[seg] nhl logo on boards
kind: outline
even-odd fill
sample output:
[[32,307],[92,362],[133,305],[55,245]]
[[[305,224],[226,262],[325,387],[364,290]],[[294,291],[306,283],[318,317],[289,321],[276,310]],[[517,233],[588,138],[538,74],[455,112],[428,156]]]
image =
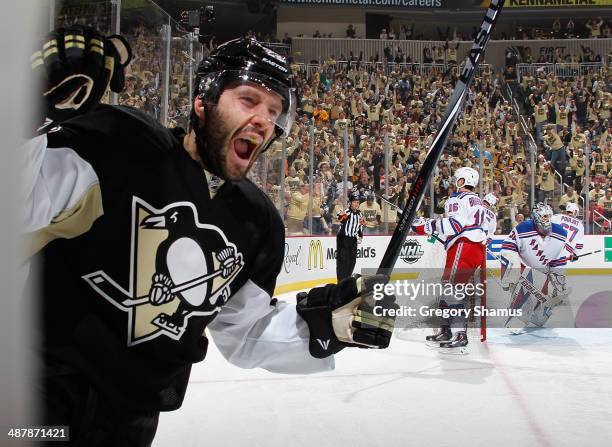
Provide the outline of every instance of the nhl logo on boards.
[[416,239],[410,239],[405,241],[401,249],[399,257],[405,262],[410,264],[414,263],[420,259],[425,253],[421,250],[421,245]]

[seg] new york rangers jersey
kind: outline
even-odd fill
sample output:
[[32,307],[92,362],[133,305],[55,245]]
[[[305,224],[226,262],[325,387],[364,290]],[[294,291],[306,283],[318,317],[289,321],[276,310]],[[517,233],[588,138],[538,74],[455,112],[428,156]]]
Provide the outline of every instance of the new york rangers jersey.
[[489,228],[491,219],[495,219],[494,214],[488,209],[484,205],[478,195],[472,192],[461,192],[453,194],[445,204],[445,217],[440,219],[435,220],[435,230],[441,235],[446,235],[445,246],[448,250],[455,242],[461,238],[465,238],[474,242],[485,242],[487,238],[487,228]]
[[491,210],[487,208],[486,210],[483,228],[485,230],[487,237],[487,243],[491,240],[497,229],[497,219],[495,213]]
[[557,214],[552,217],[551,221],[563,227],[567,233],[567,245],[573,255],[578,255],[584,246],[584,227],[581,221],[577,218],[562,214]]
[[566,242],[567,233],[561,225],[552,222],[551,232],[546,236],[541,236],[536,229],[535,223],[531,220],[526,220],[517,225],[510,233],[504,241],[502,245],[501,256],[504,256],[504,252],[513,251],[518,253],[522,262],[526,265],[533,268],[562,267],[566,265],[571,249]]

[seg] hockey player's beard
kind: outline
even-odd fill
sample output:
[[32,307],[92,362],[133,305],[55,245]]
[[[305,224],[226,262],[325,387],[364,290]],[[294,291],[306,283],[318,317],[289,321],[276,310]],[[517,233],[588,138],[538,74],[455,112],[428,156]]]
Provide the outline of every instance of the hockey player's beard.
[[226,180],[233,180],[237,181],[245,178],[255,161],[259,152],[261,152],[260,148],[256,149],[253,157],[252,155],[247,167],[238,171],[237,169],[229,170],[227,161],[231,138],[243,128],[231,129],[226,123],[228,121],[221,116],[216,107],[208,106],[206,112],[205,125],[196,130],[196,144],[198,153],[205,168],[210,172]]

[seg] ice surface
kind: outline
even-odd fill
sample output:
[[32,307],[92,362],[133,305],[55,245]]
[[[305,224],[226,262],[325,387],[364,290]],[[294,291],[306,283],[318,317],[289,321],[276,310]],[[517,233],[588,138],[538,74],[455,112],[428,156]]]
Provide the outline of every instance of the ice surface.
[[279,375],[260,370],[242,370],[227,363],[211,343],[206,361],[194,366],[185,402],[180,410],[162,415],[154,446],[302,447],[506,446],[517,447],[540,446],[549,447],[612,446],[612,329],[543,329],[513,336],[508,329],[490,329],[488,343],[471,343],[471,354],[464,356],[448,356],[429,349],[422,342],[425,331],[414,330],[398,330],[389,349],[382,351],[346,349],[336,356],[336,371],[308,376]]

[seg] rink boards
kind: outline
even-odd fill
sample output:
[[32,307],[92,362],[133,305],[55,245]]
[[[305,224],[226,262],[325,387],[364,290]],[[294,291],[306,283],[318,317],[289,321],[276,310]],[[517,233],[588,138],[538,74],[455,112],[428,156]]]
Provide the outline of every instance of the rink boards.
[[[313,287],[322,283],[335,282],[336,274],[336,238],[332,236],[315,236],[311,237],[286,237],[283,265],[277,281],[276,294]],[[428,269],[443,268],[445,257],[444,248],[440,242],[432,241],[427,236],[409,236],[402,247],[402,252],[395,266],[396,269]],[[581,254],[601,250],[601,252],[590,255],[568,264],[568,275],[612,275],[612,236],[585,236],[584,247]],[[358,246],[358,251],[355,272],[365,269],[372,269],[378,267],[391,236],[365,236],[362,243]],[[487,257],[487,266],[489,275],[495,275],[499,267],[499,261],[493,256],[500,252],[505,235],[498,235],[489,243]]]

